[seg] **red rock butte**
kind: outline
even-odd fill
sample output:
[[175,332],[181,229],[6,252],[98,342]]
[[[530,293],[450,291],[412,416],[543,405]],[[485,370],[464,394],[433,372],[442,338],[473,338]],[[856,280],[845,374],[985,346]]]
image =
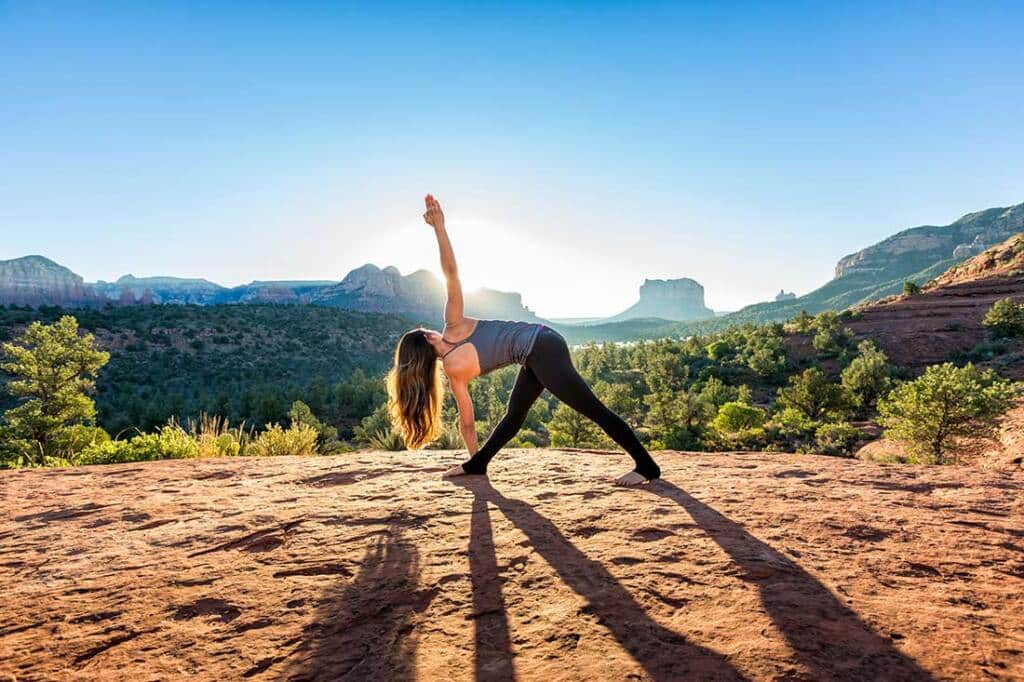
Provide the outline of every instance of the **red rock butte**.
[[1024,474],[1018,469],[891,466],[805,455],[660,453],[665,479],[640,490],[614,489],[607,481],[629,461],[620,454],[514,449],[495,459],[491,479],[442,480],[439,473],[458,459],[453,452],[368,453],[316,458],[184,460],[81,468],[0,472],[4,513],[0,523],[0,679],[534,679],[833,679],[846,680],[1007,679],[1024,677]]

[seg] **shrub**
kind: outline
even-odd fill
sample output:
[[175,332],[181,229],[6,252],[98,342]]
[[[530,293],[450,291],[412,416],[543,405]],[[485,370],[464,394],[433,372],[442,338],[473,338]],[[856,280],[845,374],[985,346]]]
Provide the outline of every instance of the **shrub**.
[[855,446],[862,438],[862,433],[849,423],[841,422],[831,422],[820,425],[815,432],[815,442],[818,453],[826,455],[850,456]]
[[318,453],[317,440],[318,435],[316,429],[304,424],[293,424],[287,429],[282,428],[279,424],[268,424],[266,428],[249,446],[246,451],[247,455],[263,457],[278,456],[301,456],[314,455]]
[[882,351],[877,349],[871,341],[865,340],[858,345],[858,354],[841,373],[841,383],[851,398],[854,405],[864,410],[870,410],[874,408],[879,397],[888,393],[892,385],[892,367],[887,363],[888,358]]
[[373,449],[389,451],[401,451],[407,449],[404,440],[399,432],[391,427],[387,427],[379,430],[368,437],[368,445]]
[[153,433],[140,434],[128,440],[120,440],[101,442],[85,448],[76,460],[79,464],[102,464],[169,459],[194,458],[200,456],[199,446],[195,439],[177,425],[170,424]]
[[962,438],[992,438],[1014,400],[1016,392],[1011,384],[999,378],[990,370],[982,371],[969,364],[963,367],[946,363],[929,367],[921,377],[901,385],[879,402],[879,413],[887,437],[904,443],[907,449],[925,461],[941,464],[952,460],[951,452]]
[[983,321],[983,325],[988,328],[994,338],[1010,338],[1024,336],[1024,303],[1018,303],[1009,298],[1005,298],[997,301],[988,309]]
[[786,407],[774,416],[772,420],[778,427],[780,435],[787,437],[804,437],[814,432],[820,424],[812,420],[802,411],[793,407]]
[[717,431],[728,434],[734,434],[741,431],[762,426],[765,420],[765,413],[762,409],[738,402],[729,402],[722,405],[711,424]]
[[918,294],[922,291],[920,287],[917,283],[908,280],[904,282],[903,289],[903,294],[907,296],[913,296]]
[[812,367],[797,375],[790,376],[787,387],[778,389],[778,403],[784,408],[798,409],[813,421],[820,421],[831,415],[840,414],[845,407],[845,395],[842,387],[830,381],[820,369]]

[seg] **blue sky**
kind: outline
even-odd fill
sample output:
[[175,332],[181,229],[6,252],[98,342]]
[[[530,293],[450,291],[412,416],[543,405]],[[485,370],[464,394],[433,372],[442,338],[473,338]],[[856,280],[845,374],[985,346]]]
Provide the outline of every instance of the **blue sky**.
[[0,259],[41,252],[94,281],[124,274],[202,276],[230,285],[257,279],[339,278],[363,262],[438,270],[432,236],[419,220],[424,192],[442,198],[466,285],[521,291],[528,306],[545,316],[611,315],[631,304],[644,277],[693,277],[705,285],[710,306],[728,310],[771,297],[780,288],[805,293],[829,279],[836,259],[907,226],[948,223],[968,211],[1024,201],[1024,9],[1020,2],[910,3],[518,3],[481,5],[366,3],[120,3],[0,2]]

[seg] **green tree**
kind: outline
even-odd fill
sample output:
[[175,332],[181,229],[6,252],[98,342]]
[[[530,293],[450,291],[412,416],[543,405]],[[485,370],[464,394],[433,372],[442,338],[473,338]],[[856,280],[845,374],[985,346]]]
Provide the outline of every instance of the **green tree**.
[[864,411],[872,410],[880,397],[888,393],[892,386],[892,369],[884,352],[880,350],[869,340],[864,340],[858,346],[858,354],[841,373],[841,383],[851,398],[854,405]]
[[1008,338],[1024,336],[1024,303],[1018,303],[1009,298],[1005,298],[997,301],[989,308],[983,320],[983,325],[988,328],[993,337],[1000,338]]
[[73,427],[93,424],[96,413],[95,403],[87,394],[95,389],[95,379],[99,371],[109,360],[109,354],[96,349],[92,334],[79,334],[77,320],[71,316],[64,316],[51,324],[33,322],[17,340],[2,344],[7,360],[0,367],[13,377],[8,384],[8,390],[20,403],[4,413],[0,440],[5,441],[8,459],[18,459],[28,464],[42,465],[53,459],[69,460],[73,454],[66,449],[67,443],[81,442],[81,430]]
[[903,443],[909,451],[924,460],[940,464],[952,461],[951,453],[962,438],[993,438],[1003,417],[1015,400],[1016,392],[1013,385],[997,376],[990,370],[982,371],[969,364],[963,367],[946,363],[929,367],[921,377],[899,386],[879,402],[879,411],[886,436]]
[[761,427],[765,421],[765,413],[762,409],[739,402],[728,402],[721,406],[712,423],[713,427],[720,432],[731,434],[750,429]]
[[813,367],[805,370],[800,374],[791,376],[786,387],[778,389],[778,403],[784,408],[791,407],[799,410],[813,421],[822,421],[826,416],[842,412],[845,402],[842,387],[830,381],[820,369]]
[[603,432],[593,421],[561,402],[555,410],[551,420],[547,426],[550,434],[551,444],[556,447],[595,447],[604,444]]

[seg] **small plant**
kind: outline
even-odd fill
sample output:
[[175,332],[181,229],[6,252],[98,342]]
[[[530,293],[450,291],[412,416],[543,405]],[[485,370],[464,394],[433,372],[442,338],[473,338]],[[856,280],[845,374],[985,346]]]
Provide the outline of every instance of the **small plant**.
[[820,454],[838,456],[851,456],[854,447],[863,437],[861,432],[849,423],[841,422],[831,422],[820,425],[815,432],[815,439],[816,451]]
[[314,455],[318,453],[316,430],[309,426],[302,424],[293,424],[287,429],[282,428],[279,424],[268,424],[266,428],[249,446],[246,451],[247,455],[262,457],[289,456],[303,456]]
[[368,444],[371,448],[378,450],[391,451],[401,451],[406,449],[405,443],[400,433],[396,430],[392,428],[381,428],[369,437]]
[[917,283],[908,280],[904,282],[903,287],[903,295],[908,296],[913,296],[919,294],[921,291],[921,287]]

